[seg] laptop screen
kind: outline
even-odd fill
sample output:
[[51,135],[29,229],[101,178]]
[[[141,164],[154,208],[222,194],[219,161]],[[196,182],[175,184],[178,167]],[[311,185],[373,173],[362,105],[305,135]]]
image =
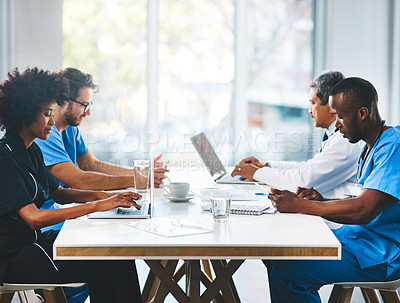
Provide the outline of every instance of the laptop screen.
[[149,212],[151,218],[153,216],[154,202],[154,159],[153,150],[150,151],[149,168],[150,187],[149,190]]
[[203,132],[202,132],[190,138],[191,141],[201,158],[214,180],[220,176],[226,173],[226,171],[222,163],[215,152],[209,141]]

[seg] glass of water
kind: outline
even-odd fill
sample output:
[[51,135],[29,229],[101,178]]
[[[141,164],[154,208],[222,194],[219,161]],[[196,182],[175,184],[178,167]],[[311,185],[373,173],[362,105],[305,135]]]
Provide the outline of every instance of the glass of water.
[[149,186],[149,160],[135,160],[134,163],[134,183],[136,192],[140,194],[146,194]]
[[231,201],[231,193],[228,191],[215,191],[211,192],[211,198],[212,214],[215,222],[227,222],[229,218]]

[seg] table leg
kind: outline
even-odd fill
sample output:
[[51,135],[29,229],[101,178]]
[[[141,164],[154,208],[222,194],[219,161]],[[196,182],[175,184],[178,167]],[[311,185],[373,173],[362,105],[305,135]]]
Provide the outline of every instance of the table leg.
[[[157,286],[157,288],[155,288],[155,293],[154,291],[153,297],[157,296],[158,303],[159,302],[164,302],[167,295],[168,295],[169,291],[164,287],[160,289],[158,288],[160,283],[160,281]],[[175,273],[172,278],[173,282],[174,280],[177,284],[182,278],[185,274],[185,263],[183,263],[179,269]],[[160,263],[167,263],[167,261],[163,261]],[[153,301],[149,301],[151,302],[153,303]]]
[[[186,260],[184,264],[175,272],[178,262],[177,260],[162,261],[152,260],[144,260],[150,268],[153,276],[150,276],[146,282],[146,290],[145,295],[149,294],[148,287],[158,278],[160,282],[158,288],[156,286],[156,294],[153,301],[154,303],[163,302],[169,291],[179,303],[208,303],[214,299],[214,302],[226,302],[239,303],[240,299],[233,281],[232,276],[245,260],[231,260],[227,262],[224,260],[213,260],[211,261],[216,277],[213,281],[201,270],[200,264],[200,260]],[[179,280],[186,274],[186,293],[182,290],[178,284]],[[200,296],[200,281],[206,287],[206,291]],[[146,300],[151,300],[151,297],[145,297]],[[161,262],[166,262],[165,267]],[[219,292],[222,291],[223,296]]]
[[[148,303],[152,302],[155,296],[160,284],[160,280],[158,278],[150,268],[142,293],[142,298],[143,302]],[[164,268],[167,264],[167,260],[166,260],[159,261]]]
[[232,288],[233,283],[232,276],[244,261],[245,260],[230,260],[225,266],[223,261],[219,260],[211,260],[211,261],[216,277],[203,294],[202,297],[202,302],[209,302],[215,297],[216,297],[219,291],[222,290],[224,300],[228,302],[240,302],[240,299],[235,289]]
[[198,260],[187,260],[185,261],[186,265],[186,293],[188,294],[191,303],[200,303],[200,284],[201,276],[200,261]]
[[202,261],[203,269],[204,267],[204,272],[208,277],[211,280],[213,280],[213,277],[210,264],[210,260],[204,260],[204,259],[200,261]]
[[[233,280],[232,276],[231,277],[228,281],[230,287],[232,291],[233,295],[235,299],[235,302],[240,302],[240,299],[235,285]],[[221,260],[221,264],[226,268],[227,264],[227,261],[225,260]],[[235,273],[233,271],[232,275]],[[244,263],[244,260],[243,261]]]
[[[208,276],[206,273],[201,272],[201,281],[203,285],[204,285],[206,289],[211,285],[212,281]],[[221,293],[219,292],[217,292],[217,293],[213,299],[212,300],[213,303],[223,303],[225,302],[223,298]]]
[[174,278],[174,274],[178,261],[176,260],[171,260],[167,261],[165,268],[161,263],[161,261],[157,260],[144,260],[148,265],[156,276],[160,279],[160,284],[157,291],[156,295],[153,302],[163,302],[169,291],[176,298],[178,302],[185,302],[189,303],[189,299],[182,289],[178,285]]

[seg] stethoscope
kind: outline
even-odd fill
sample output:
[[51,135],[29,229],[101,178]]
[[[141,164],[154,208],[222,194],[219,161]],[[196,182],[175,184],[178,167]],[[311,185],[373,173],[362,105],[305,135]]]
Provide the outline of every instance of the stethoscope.
[[[367,145],[366,145],[360,156],[358,160],[358,165],[357,163],[358,168],[357,173],[357,182],[359,181],[362,175],[363,168],[371,150],[372,150],[374,146],[379,140],[383,132],[385,125],[385,120],[382,120],[382,123],[381,128],[379,133],[375,139],[370,149],[369,150]],[[361,167],[360,168],[360,164],[361,162]]]

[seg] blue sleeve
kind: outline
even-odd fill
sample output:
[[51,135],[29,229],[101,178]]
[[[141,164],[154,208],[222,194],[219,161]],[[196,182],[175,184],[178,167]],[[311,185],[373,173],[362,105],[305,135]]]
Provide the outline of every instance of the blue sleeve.
[[76,157],[79,157],[87,153],[88,149],[86,144],[82,137],[78,128],[76,127],[77,132],[76,139]]
[[385,193],[390,195],[400,200],[400,170],[398,167],[398,163],[400,163],[400,144],[394,140],[392,141],[388,141],[383,144],[379,147],[374,154],[373,159],[373,169],[369,176],[366,179],[364,183],[363,188],[373,189],[378,190]]
[[69,161],[73,162],[69,156],[66,150],[60,134],[54,125],[50,134],[47,140],[36,139],[35,141],[39,146],[43,154],[44,160],[46,166],[51,166],[60,163]]

